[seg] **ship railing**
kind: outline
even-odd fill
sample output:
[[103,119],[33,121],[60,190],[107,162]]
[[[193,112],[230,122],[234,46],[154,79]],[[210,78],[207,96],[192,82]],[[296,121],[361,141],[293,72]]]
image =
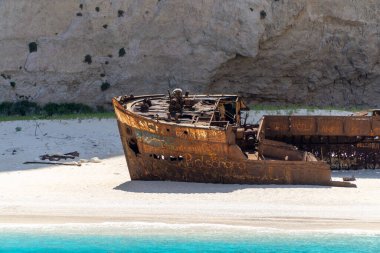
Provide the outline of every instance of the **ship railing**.
[[210,124],[210,126],[224,127],[227,128],[229,124],[229,121],[211,121]]

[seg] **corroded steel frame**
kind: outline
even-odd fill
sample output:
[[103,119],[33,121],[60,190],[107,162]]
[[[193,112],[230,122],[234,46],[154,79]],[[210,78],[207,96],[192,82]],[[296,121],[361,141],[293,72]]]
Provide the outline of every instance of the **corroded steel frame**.
[[316,157],[329,163],[332,169],[371,169],[380,168],[380,117],[377,113],[372,116],[265,116],[262,120],[262,129],[260,135],[262,138],[284,142],[298,147],[299,149],[313,153]]
[[380,117],[358,116],[264,116],[264,129],[266,137],[281,136],[332,136],[353,137],[360,136],[367,137],[380,136]]

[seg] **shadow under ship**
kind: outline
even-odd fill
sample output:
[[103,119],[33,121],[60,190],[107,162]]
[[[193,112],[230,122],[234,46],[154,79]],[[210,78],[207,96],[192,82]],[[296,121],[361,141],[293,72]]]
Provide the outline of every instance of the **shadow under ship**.
[[240,97],[235,95],[197,95],[183,94],[181,89],[176,89],[167,95],[127,96],[120,96],[113,99],[120,135],[130,174],[131,180],[163,180],[210,183],[241,184],[294,184],[356,187],[349,182],[331,181],[330,161],[333,148],[337,145],[355,150],[354,145],[373,146],[378,154],[378,137],[380,133],[380,118],[364,116],[348,116],[344,117],[326,116],[266,116],[257,124],[246,124],[247,117],[242,116],[243,111],[249,110]]

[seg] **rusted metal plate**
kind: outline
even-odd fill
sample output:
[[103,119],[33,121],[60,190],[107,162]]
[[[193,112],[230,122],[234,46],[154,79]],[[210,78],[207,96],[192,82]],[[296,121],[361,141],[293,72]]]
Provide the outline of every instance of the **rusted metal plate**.
[[373,135],[375,136],[379,136],[380,138],[380,117],[373,117],[372,121],[372,125]]
[[288,135],[290,134],[290,130],[289,125],[290,127],[289,118],[286,116],[282,116],[284,117],[278,116],[265,116],[263,121],[265,134],[269,136],[275,136]]
[[[239,157],[234,155],[228,156],[221,155],[225,152],[218,153],[208,152],[198,143],[198,149],[190,148],[185,150],[175,149],[169,149],[162,147],[157,148],[146,143],[141,143],[139,146],[143,149],[136,153],[128,144],[129,139],[134,138],[135,129],[130,132],[126,129],[127,125],[119,122],[119,126],[123,145],[125,151],[131,178],[135,180],[169,180],[199,182],[228,183],[263,184],[319,184],[330,185],[330,171],[329,166],[322,162],[313,163],[300,161],[299,162],[265,161],[254,161],[246,159],[236,159]],[[238,152],[239,150],[236,145],[230,145],[230,153]],[[231,147],[237,147],[232,151]],[[181,141],[177,139],[177,143]]]
[[345,117],[344,128],[344,132],[346,136],[370,136],[371,134],[371,123],[372,119],[369,117]]
[[226,132],[221,130],[207,129],[191,127],[179,126],[175,126],[167,124],[163,124],[155,121],[147,119],[138,115],[134,114],[117,106],[115,111],[118,119],[123,123],[130,127],[154,134],[157,134],[162,136],[175,137],[196,141],[203,140],[201,141],[218,142],[226,142],[227,139]]
[[144,166],[138,166],[142,162],[135,161],[129,164],[137,166],[129,167],[134,180],[166,180],[192,182],[233,183],[246,184],[304,184],[331,185],[331,172],[328,165],[323,162],[289,162],[285,163],[280,161],[253,161],[249,160],[241,161],[232,161],[204,155],[202,156],[187,154],[182,161],[172,161],[169,159],[165,159],[143,155],[131,158],[134,160],[144,160]]
[[266,137],[283,136],[341,136],[345,137],[366,136],[375,136],[380,135],[380,119],[375,117],[361,116],[349,116],[345,117],[341,116],[264,116],[265,134]]
[[259,151],[260,154],[267,158],[272,158],[280,160],[289,161],[302,161],[304,157],[304,153],[297,150],[294,146],[282,143],[282,142],[275,141],[269,140],[263,140],[259,143],[258,147]]
[[318,126],[316,135],[333,136],[337,136],[344,135],[344,118],[338,117],[331,117],[325,116],[327,117],[317,117],[317,124]]
[[311,116],[291,116],[290,119],[290,131],[292,135],[314,135],[317,131],[317,127],[316,118]]
[[216,155],[230,156],[231,150],[230,145],[219,143],[203,141],[198,141],[183,139],[183,141],[179,141],[177,137],[172,137],[157,135],[140,131],[141,130],[137,130],[136,135],[137,139],[141,145],[144,152],[151,153],[155,153],[159,152],[164,153],[169,153],[174,151],[185,154],[186,153],[194,153],[199,154],[206,153]]

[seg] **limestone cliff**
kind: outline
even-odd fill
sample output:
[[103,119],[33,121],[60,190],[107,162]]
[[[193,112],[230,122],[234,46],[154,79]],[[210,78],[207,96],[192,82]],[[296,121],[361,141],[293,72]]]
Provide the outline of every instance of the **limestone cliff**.
[[292,103],[314,105],[359,106],[380,106],[380,0],[183,0],[0,0],[0,101],[13,101],[26,98],[41,103],[52,102],[80,102],[92,105],[105,105],[117,94],[165,93],[168,88],[180,87],[191,92],[222,93],[240,93],[251,101],[277,103]]

